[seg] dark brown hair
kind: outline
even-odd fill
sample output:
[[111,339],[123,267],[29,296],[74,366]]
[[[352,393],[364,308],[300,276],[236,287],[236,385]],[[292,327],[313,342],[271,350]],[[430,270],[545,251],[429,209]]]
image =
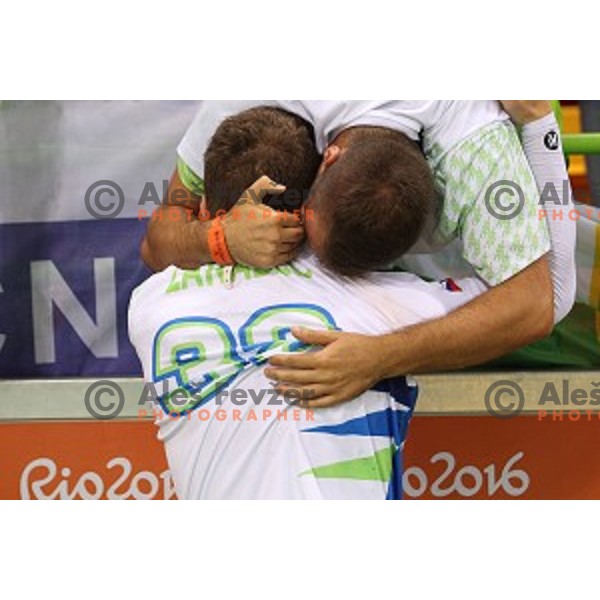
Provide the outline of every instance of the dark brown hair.
[[353,276],[383,267],[399,258],[414,245],[422,232],[428,216],[434,210],[435,192],[432,174],[418,146],[400,133],[383,128],[370,128],[350,129],[346,150],[338,160],[319,176],[313,190],[310,206],[321,225],[327,230],[322,247],[318,249],[319,258],[325,266],[338,273]]
[[320,160],[315,144],[313,127],[299,117],[280,109],[269,107],[257,107],[242,112],[223,121],[214,134],[205,153],[205,191],[208,211],[213,215],[218,209],[228,210],[234,206],[244,191],[262,175],[266,175],[278,183],[285,185],[287,189],[283,196],[266,196],[264,203],[276,208],[291,210],[299,209],[307,196],[316,175]]

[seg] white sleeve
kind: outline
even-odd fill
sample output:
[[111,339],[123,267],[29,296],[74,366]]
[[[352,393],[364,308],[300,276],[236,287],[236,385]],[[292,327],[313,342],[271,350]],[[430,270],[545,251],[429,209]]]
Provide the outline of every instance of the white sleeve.
[[576,287],[575,249],[576,235],[576,221],[570,218],[570,213],[574,208],[570,184],[560,140],[559,128],[554,115],[549,115],[524,126],[522,132],[522,144],[544,202],[539,208],[545,210],[551,244],[549,260],[554,292],[554,320],[557,324],[569,313],[575,301]]

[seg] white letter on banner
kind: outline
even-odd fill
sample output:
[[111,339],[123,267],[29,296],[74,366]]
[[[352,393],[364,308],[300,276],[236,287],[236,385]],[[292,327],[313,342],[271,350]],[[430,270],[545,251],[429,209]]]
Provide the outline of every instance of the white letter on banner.
[[118,357],[118,343],[116,321],[116,292],[114,258],[96,258],[94,262],[94,274],[96,305],[96,324],[90,317],[70,288],[52,261],[48,260],[31,262],[32,307],[35,356],[36,364],[56,363],[55,338],[53,316],[53,304],[57,307],[96,358]]

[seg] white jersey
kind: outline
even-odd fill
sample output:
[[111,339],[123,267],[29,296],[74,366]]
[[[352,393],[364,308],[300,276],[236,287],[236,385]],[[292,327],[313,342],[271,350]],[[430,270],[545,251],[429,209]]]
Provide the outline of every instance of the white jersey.
[[320,153],[345,129],[358,126],[376,126],[389,128],[403,133],[414,141],[421,141],[425,154],[438,156],[452,148],[478,130],[493,123],[506,121],[508,117],[497,101],[401,100],[378,101],[374,100],[355,101],[341,100],[330,101],[318,100],[237,100],[233,101],[202,101],[197,114],[178,148],[178,154],[189,167],[202,179],[204,174],[204,155],[213,134],[222,121],[245,110],[259,106],[274,106],[298,115],[313,125],[315,133],[317,147]]
[[407,273],[379,273],[357,280],[336,277],[324,271],[312,257],[307,255],[291,264],[268,270],[239,266],[233,268],[208,265],[194,271],[183,271],[173,266],[149,278],[133,292],[129,312],[129,334],[140,359],[146,381],[154,383],[161,398],[162,410],[158,412],[159,437],[163,440],[179,498],[391,498],[399,496],[401,451],[417,391],[405,378],[393,379],[341,406],[311,411],[300,407],[277,395],[263,372],[265,361],[276,353],[310,351],[291,335],[291,326],[349,331],[377,335],[446,314],[486,290],[477,278],[459,282],[462,291],[450,291],[445,283],[428,283]]

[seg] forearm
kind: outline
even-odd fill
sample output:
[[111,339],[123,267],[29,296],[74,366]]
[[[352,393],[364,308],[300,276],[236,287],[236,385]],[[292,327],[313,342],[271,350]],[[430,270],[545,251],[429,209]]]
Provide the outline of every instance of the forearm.
[[558,132],[558,125],[552,113],[544,117],[524,125],[522,132],[523,147],[531,167],[544,202],[540,204],[540,218],[545,218],[548,225],[551,242],[551,249],[548,256],[554,291],[554,318],[555,324],[563,319],[572,307],[575,298],[576,288],[575,253],[576,229],[576,221],[570,217],[573,208],[571,188]]
[[551,284],[546,258],[542,258],[514,278],[494,288],[445,317],[410,327],[400,331],[380,338],[380,343],[384,378],[410,373],[418,373],[451,370],[477,365],[503,355],[546,336],[551,330],[553,313]]
[[189,209],[173,206],[162,206],[153,215],[148,225],[148,230],[141,249],[142,258],[149,268],[158,271],[172,265],[185,269],[194,269],[204,264],[212,262],[208,246],[208,229],[211,222],[199,220]]

